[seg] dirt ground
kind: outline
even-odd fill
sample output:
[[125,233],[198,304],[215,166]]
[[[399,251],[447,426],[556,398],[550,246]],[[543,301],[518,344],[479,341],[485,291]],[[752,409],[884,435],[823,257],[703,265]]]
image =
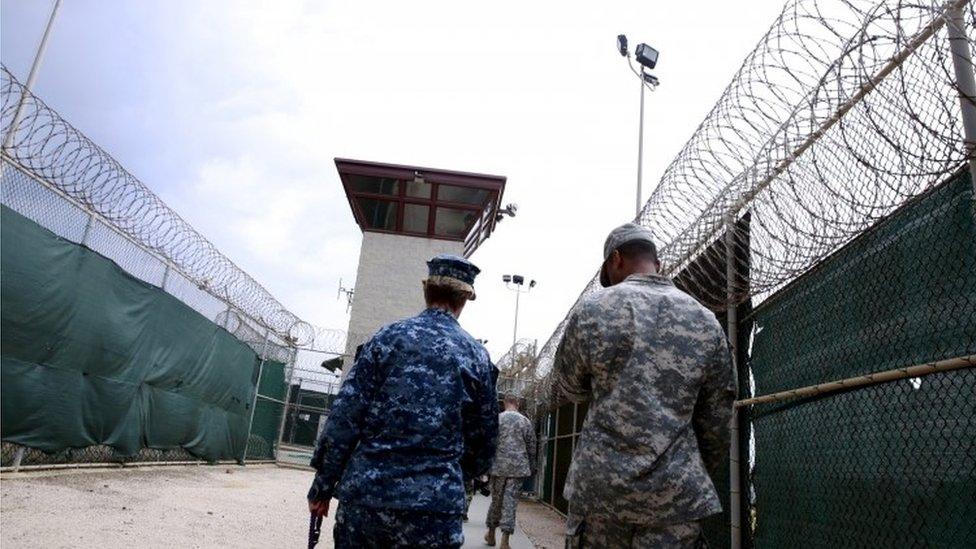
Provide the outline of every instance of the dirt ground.
[[537,502],[521,501],[517,509],[517,522],[519,527],[531,541],[536,549],[562,549],[565,544],[565,519],[550,508]]
[[[264,465],[245,466],[188,466],[98,470],[75,470],[4,474],[0,482],[0,544],[5,549],[36,547],[74,548],[79,547],[305,547],[308,523],[305,496],[310,477],[307,471]],[[550,535],[558,529],[558,515],[540,505],[523,502],[519,508],[519,524],[538,547],[562,547],[562,541]],[[331,547],[332,520],[330,516],[323,525],[320,548]],[[468,545],[480,546],[480,540],[468,539]]]
[[[0,544],[5,549],[36,547],[254,547],[305,547],[309,516],[305,496],[310,477],[307,471],[259,465],[246,467],[218,466],[163,467],[116,470],[85,470],[7,475],[0,481]],[[317,547],[331,547],[331,520],[323,528],[322,543]]]

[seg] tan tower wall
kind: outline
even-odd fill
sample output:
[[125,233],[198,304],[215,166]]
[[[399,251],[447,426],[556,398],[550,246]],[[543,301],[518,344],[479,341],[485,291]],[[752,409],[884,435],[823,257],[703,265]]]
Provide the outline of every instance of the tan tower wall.
[[364,232],[361,249],[347,338],[346,357],[343,362],[343,378],[348,371],[357,346],[365,341],[382,327],[394,321],[414,315],[423,310],[424,304],[421,282],[427,275],[426,261],[438,254],[445,253],[463,255],[463,242],[372,232]]

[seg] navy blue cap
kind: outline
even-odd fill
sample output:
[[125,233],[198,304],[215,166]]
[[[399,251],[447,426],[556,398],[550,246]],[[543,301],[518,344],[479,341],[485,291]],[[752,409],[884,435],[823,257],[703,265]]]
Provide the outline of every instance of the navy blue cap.
[[427,262],[429,275],[425,282],[452,287],[460,290],[470,292],[472,301],[476,297],[473,285],[476,276],[480,273],[480,269],[472,263],[462,257],[450,254],[439,254]]

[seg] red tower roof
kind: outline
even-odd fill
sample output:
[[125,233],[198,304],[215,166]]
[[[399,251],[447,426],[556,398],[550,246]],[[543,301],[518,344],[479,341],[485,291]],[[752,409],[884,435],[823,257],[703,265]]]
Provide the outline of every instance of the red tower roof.
[[356,220],[363,231],[388,233],[465,242],[465,256],[470,256],[479,245],[489,237],[495,226],[506,181],[506,177],[428,168],[336,158],[335,162],[348,199]]

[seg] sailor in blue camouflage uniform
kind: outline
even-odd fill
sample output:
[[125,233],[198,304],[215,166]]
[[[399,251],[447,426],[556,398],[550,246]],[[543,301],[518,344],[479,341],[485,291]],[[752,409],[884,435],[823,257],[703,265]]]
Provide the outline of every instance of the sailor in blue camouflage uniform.
[[498,414],[492,364],[484,347],[460,327],[457,318],[467,301],[475,298],[473,282],[480,269],[461,257],[440,254],[428,262],[429,276],[423,283],[427,309],[418,315],[384,327],[367,342],[348,375],[334,403],[310,465],[317,471],[308,497],[311,512],[326,515],[331,497],[339,499],[334,535],[335,547],[459,547],[463,542],[461,516],[465,509],[464,482],[487,473],[494,455],[498,428]]

